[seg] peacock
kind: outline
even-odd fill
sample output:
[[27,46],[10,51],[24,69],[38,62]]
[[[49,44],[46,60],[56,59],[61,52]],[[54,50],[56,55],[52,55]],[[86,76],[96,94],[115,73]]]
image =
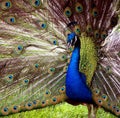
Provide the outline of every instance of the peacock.
[[62,102],[67,102],[73,105],[85,104],[88,108],[88,117],[94,118],[96,115],[97,109],[101,107],[119,117],[120,115],[120,40],[120,22],[119,18],[120,12],[120,0],[0,0],[0,116],[8,115],[29,110],[38,109],[48,106],[58,104]]

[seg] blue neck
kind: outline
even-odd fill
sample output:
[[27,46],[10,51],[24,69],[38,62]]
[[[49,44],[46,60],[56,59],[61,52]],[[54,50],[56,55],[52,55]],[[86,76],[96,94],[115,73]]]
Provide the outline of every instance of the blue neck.
[[86,82],[86,78],[84,74],[80,72],[79,71],[80,52],[80,43],[78,40],[77,43],[75,46],[74,50],[73,50],[69,66],[68,67],[66,78],[66,93],[69,99],[80,102],[88,103],[92,103],[92,95],[90,89],[87,87]]
[[79,71],[79,67],[80,55],[80,46],[79,48],[78,46],[74,48],[70,62],[69,67],[70,70],[73,71]]

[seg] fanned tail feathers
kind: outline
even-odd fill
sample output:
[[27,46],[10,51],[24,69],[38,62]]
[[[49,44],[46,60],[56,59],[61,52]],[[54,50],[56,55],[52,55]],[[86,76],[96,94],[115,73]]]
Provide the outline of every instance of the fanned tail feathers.
[[[120,115],[120,68],[119,64],[120,58],[120,32],[112,30],[118,23],[118,15],[120,12],[120,0],[67,0],[63,1],[59,0],[4,0],[0,0],[0,115],[7,115],[11,113],[16,113],[20,111],[29,110],[36,108],[39,108],[65,101],[67,97],[65,93],[65,80],[66,72],[72,50],[73,48],[67,49],[67,45],[66,36],[72,31],[76,33],[81,39],[87,39],[91,40],[89,46],[88,46],[92,52],[92,48],[98,52],[98,55],[95,55],[99,60],[95,58],[90,58],[91,60],[84,62],[84,58],[89,60],[89,53],[84,50],[87,43],[83,43],[85,46],[81,46],[83,51],[82,55],[83,63],[87,64],[91,64],[91,68],[96,72],[87,71],[92,75],[94,74],[93,78],[87,78],[89,86],[93,92],[93,98],[96,104],[103,107],[116,114],[116,115]],[[96,63],[98,61],[97,67],[92,65],[91,61]]]
[[52,18],[49,17],[49,12],[46,6],[46,2],[41,1],[35,2],[34,0],[28,1],[29,0],[21,1],[8,0],[4,1],[1,1],[0,22],[0,81],[0,115],[7,115],[11,113],[16,113],[20,111],[29,110],[46,106],[64,101],[67,97],[65,93],[65,75],[67,67],[67,61],[69,58],[69,52],[66,48],[66,39],[65,35],[60,32],[58,26],[52,23]]
[[96,102],[96,103],[110,111],[118,115],[120,115],[120,64],[119,66],[120,60],[120,54],[119,56],[120,50],[120,32],[116,29],[119,27],[116,27],[112,33],[107,37],[105,43],[104,43],[102,48],[101,49],[102,54],[100,58],[99,59],[98,66],[93,77],[92,85],[93,93],[93,97]]

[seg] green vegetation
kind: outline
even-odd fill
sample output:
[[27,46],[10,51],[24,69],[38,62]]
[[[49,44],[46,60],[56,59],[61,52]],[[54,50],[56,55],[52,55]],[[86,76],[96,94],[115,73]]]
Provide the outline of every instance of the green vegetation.
[[[2,117],[4,116],[0,117],[1,118],[87,118],[87,107],[85,106],[80,105],[78,106],[73,106],[66,103],[63,103],[59,104],[55,106],[51,106],[41,109],[34,110],[30,111],[23,112],[8,116]],[[101,109],[99,109],[97,113],[97,118],[117,118],[114,116],[109,113],[108,113]]]

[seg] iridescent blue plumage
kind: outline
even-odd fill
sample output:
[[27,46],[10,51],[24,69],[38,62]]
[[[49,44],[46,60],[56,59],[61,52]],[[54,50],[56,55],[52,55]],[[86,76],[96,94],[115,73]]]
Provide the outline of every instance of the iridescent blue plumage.
[[74,100],[79,102],[92,103],[92,94],[89,88],[87,87],[86,82],[86,77],[83,73],[79,72],[79,68],[80,54],[80,41],[75,34],[76,33],[72,33],[68,35],[68,39],[67,40],[68,42],[75,39],[76,37],[77,39],[77,40],[75,44],[74,50],[73,50],[69,66],[68,67],[66,79],[66,93],[69,99]]

